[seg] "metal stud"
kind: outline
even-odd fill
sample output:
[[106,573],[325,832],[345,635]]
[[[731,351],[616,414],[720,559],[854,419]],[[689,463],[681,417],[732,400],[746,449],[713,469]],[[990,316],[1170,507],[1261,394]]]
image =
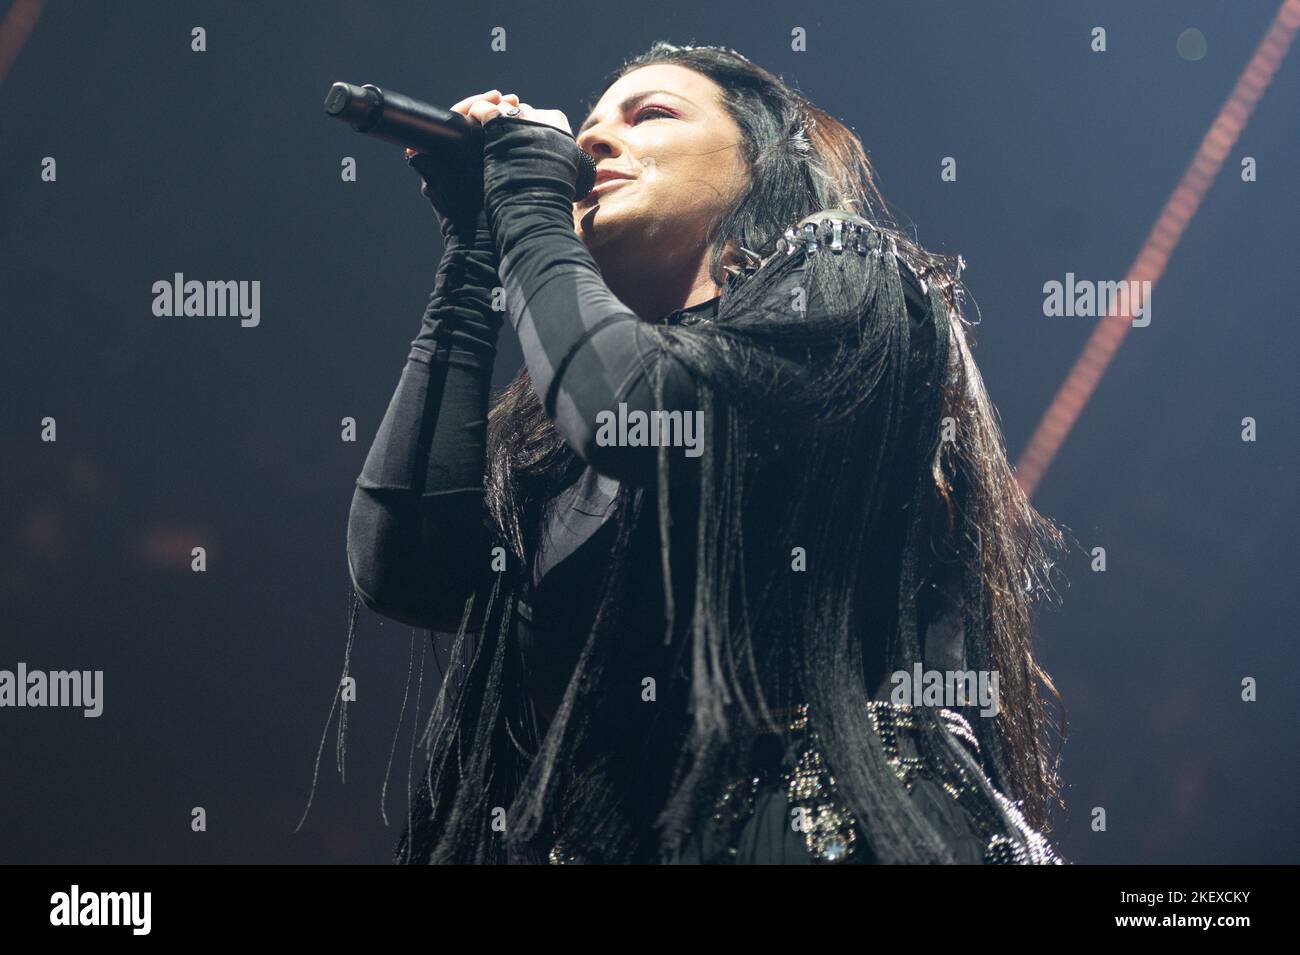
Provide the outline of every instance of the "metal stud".
[[869,247],[864,240],[865,227],[855,227],[855,250],[859,255],[866,256],[870,251]]
[[803,227],[804,237],[804,241],[807,248],[807,254],[811,256],[819,253],[819,247],[817,242],[816,225],[813,223],[808,223]]

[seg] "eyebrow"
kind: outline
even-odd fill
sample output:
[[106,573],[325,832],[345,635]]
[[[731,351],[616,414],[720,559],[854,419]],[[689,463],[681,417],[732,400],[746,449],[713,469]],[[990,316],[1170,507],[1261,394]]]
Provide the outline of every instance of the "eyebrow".
[[[667,90],[649,90],[631,94],[618,105],[619,113],[625,113],[645,99],[657,94],[665,94],[674,97],[692,105],[691,101],[677,94]],[[586,119],[577,131],[579,136],[591,126],[595,124],[596,120],[594,114]]]

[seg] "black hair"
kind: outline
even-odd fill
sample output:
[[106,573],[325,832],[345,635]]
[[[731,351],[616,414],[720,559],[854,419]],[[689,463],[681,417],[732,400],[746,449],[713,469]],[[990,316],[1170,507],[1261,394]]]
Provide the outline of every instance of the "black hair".
[[[967,666],[1000,673],[1000,714],[975,721],[991,783],[1019,802],[1028,821],[1042,829],[1059,784],[1042,688],[1057,693],[1033,654],[1029,613],[1038,596],[1047,593],[1061,533],[1032,507],[1010,470],[996,416],[968,347],[958,262],[923,249],[899,230],[879,192],[868,157],[853,133],[775,76],[728,47],[655,45],[607,76],[604,87],[640,66],[673,62],[709,77],[740,130],[751,182],[709,234],[711,273],[719,277],[727,249],[759,250],[765,265],[725,293],[715,321],[687,329],[646,324],[694,373],[713,434],[701,466],[694,554],[671,554],[667,531],[672,495],[663,456],[656,489],[622,486],[615,500],[617,536],[594,621],[559,709],[542,733],[527,702],[512,619],[548,505],[585,467],[548,419],[524,369],[496,400],[489,417],[487,504],[499,541],[512,557],[490,591],[470,597],[426,734],[429,762],[414,814],[396,850],[401,861],[459,862],[544,861],[553,844],[600,861],[654,861],[661,850],[682,845],[754,737],[776,724],[773,708],[806,702],[843,801],[856,816],[872,857],[883,862],[952,862],[941,828],[907,796],[870,725],[864,704],[876,676],[923,661],[925,627],[945,615],[958,619]],[[626,685],[646,670],[618,639],[633,541],[656,535],[667,603],[665,628],[671,638],[653,664],[674,675],[654,708],[630,704]],[[848,210],[872,223],[870,255],[771,255],[790,225],[827,208]],[[761,488],[762,468],[783,455],[802,477],[755,529],[745,495]],[[694,572],[691,606],[673,606],[673,567],[688,557]],[[903,268],[924,292],[927,320],[918,324],[908,315]],[[816,376],[795,376],[778,357],[794,347],[816,361]],[[793,278],[806,291],[811,319],[794,320],[784,293]],[[787,556],[794,545],[811,554],[807,573],[790,574]],[[797,440],[778,438],[769,421],[802,422]],[[932,707],[919,707],[926,731],[946,736]],[[604,732],[613,725],[629,744],[617,755]]]

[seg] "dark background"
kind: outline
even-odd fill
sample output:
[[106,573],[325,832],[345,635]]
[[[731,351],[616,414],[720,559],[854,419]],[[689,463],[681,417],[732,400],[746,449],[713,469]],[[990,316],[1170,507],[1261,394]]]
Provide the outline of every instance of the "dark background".
[[[607,72],[657,39],[730,45],[788,80],[859,134],[876,164],[885,196],[929,248],[962,254],[981,323],[976,352],[1015,460],[1096,321],[1042,315],[1043,282],[1057,278],[1121,279],[1276,11],[1274,2],[1065,5],[846,1],[797,10],[786,3],[696,4],[49,3],[0,90],[0,306],[3,310],[3,608],[0,669],[104,669],[105,714],[92,720],[71,709],[0,709],[0,862],[387,862],[404,813],[410,706],[390,777],[386,829],[379,802],[407,675],[412,630],[361,610],[353,661],[360,699],[351,705],[346,785],[335,772],[332,730],[313,810],[295,835],[345,648],[349,583],[343,546],[353,484],[416,333],[440,252],[434,217],[400,151],[325,117],[321,104],[331,82],[375,83],[445,104],[494,86],[581,122]],[[1109,571],[1094,574],[1080,551],[1067,561],[1063,608],[1040,615],[1042,657],[1067,700],[1070,733],[1063,762],[1069,812],[1054,819],[1061,850],[1074,862],[1297,862],[1297,853],[1295,401],[1300,65],[1293,50],[1249,122],[1155,290],[1152,325],[1132,331],[1034,499],[1085,547],[1105,546]],[[188,278],[262,281],[261,326],[241,329],[238,318],[154,318],[151,284],[180,270]],[[1205,32],[1208,55],[1188,62],[1174,45],[1188,26]],[[503,333],[497,384],[513,376],[521,357],[511,333]],[[941,157],[958,157],[958,182],[939,181]],[[208,548],[208,572],[189,571],[193,544]],[[340,182],[341,157],[358,159],[359,182]],[[1091,53],[1089,31],[1106,26],[1109,52]],[[207,807],[208,832],[190,832],[191,807]],[[1242,677],[1259,680],[1259,702],[1240,702]],[[789,50],[792,26],[808,28],[808,52]],[[508,53],[490,52],[492,27],[508,29]],[[207,53],[190,52],[192,26],[207,27]],[[1090,832],[1091,807],[1107,808],[1108,832]],[[40,160],[58,159],[58,183],[40,182]],[[1259,181],[1241,183],[1239,162],[1256,156]],[[38,439],[45,415],[58,419],[58,443]],[[1259,441],[1240,441],[1241,417],[1259,421]],[[342,417],[357,418],[358,442],[340,441]]]

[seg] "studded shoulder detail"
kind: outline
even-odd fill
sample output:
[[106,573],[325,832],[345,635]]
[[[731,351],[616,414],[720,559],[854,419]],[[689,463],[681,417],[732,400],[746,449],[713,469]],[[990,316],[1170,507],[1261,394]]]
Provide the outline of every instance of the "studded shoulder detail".
[[905,277],[904,285],[912,284],[915,299],[920,305],[928,289],[923,278],[912,271],[912,283],[906,280],[912,267],[905,257],[899,254],[894,237],[877,227],[866,218],[843,209],[829,209],[807,216],[794,226],[787,229],[782,238],[786,255],[792,255],[801,248],[809,258],[828,252],[837,257],[848,251],[863,258],[873,254],[876,261],[882,260],[886,251],[895,256],[900,265],[907,264],[908,270],[899,269],[901,275]]
[[846,209],[832,208],[808,215],[787,229],[776,241],[774,250],[767,257],[741,245],[741,265],[724,265],[729,290],[741,284],[776,259],[790,256],[801,250],[809,257],[829,253],[838,257],[849,251],[864,259],[871,255],[878,263],[887,251],[897,259],[905,296],[916,320],[921,322],[930,310],[928,275],[933,274],[945,290],[951,286],[951,295],[959,307],[965,296],[961,278],[966,261],[958,255],[955,275],[932,271],[925,265],[918,266],[898,250],[896,238],[892,233],[877,226],[865,217]]
[[[749,278],[774,260],[794,254],[802,245],[807,247],[808,255],[816,254],[818,250],[819,224],[828,226],[832,232],[820,235],[832,252],[843,252],[842,236],[854,231],[875,230],[870,221],[847,210],[832,209],[806,217],[797,224],[788,228],[776,242],[774,251],[764,256],[742,245],[739,249],[742,264],[722,266],[728,274],[728,285],[733,286]],[[855,251],[865,255],[869,250],[859,238]]]
[[[822,254],[824,249],[837,256],[849,250],[863,257],[873,255],[878,262],[887,251],[897,259],[904,282],[905,296],[924,313],[928,308],[929,283],[926,277],[930,270],[923,265],[919,268],[906,256],[900,253],[894,235],[860,215],[844,209],[828,209],[808,216],[786,231],[777,245],[784,245],[785,255],[792,255],[802,247],[808,256]],[[955,276],[940,275],[941,287],[953,286],[953,295],[959,304],[964,298],[964,290],[961,284],[961,274],[966,264],[964,258],[958,256]]]
[[[807,216],[783,234],[786,255],[791,255],[802,245],[809,256],[819,254],[823,246],[833,254],[839,254],[848,249],[864,256],[874,250],[878,258],[883,254],[884,242],[888,239],[890,251],[897,254],[892,238],[878,228],[865,217],[844,209],[829,209]],[[871,234],[878,236],[874,248],[869,244],[868,239]]]

